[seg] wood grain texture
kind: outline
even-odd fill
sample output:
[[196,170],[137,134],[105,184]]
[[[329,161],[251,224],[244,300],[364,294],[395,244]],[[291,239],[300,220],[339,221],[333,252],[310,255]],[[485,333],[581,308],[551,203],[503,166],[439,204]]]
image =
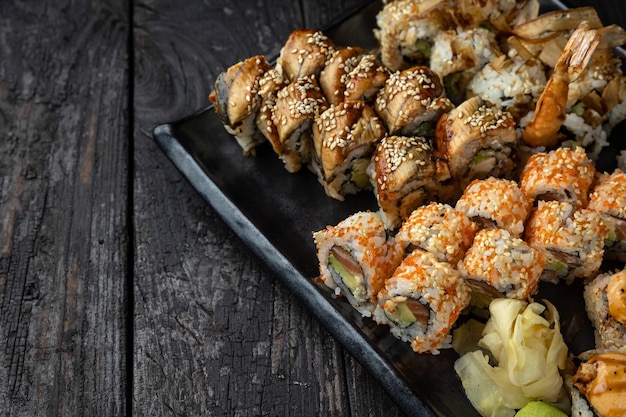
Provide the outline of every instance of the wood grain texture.
[[42,2],[0,2],[0,155],[0,258],[0,414],[14,416],[125,415],[125,288],[127,238],[126,229],[126,206],[128,116],[127,15],[123,2],[111,0],[93,4],[85,2],[58,2],[53,8]]
[[[375,380],[329,334],[255,256],[181,176],[151,138],[155,125],[180,118],[205,107],[215,76],[237,61],[257,53],[275,56],[292,30],[303,27],[320,28],[366,0],[268,1],[190,0],[182,3],[163,0],[121,0],[34,2],[8,0],[0,2],[0,321],[0,416],[126,415],[284,416],[396,416],[401,414]],[[603,22],[625,25],[626,1],[608,0],[599,5]],[[567,0],[571,6],[590,5],[591,0]]]
[[[300,27],[318,27],[356,6],[358,2],[316,2],[313,7],[291,2],[256,2],[253,7],[218,1],[181,8],[164,1],[138,3],[135,9],[135,107],[136,111],[135,206],[136,247],[135,294],[134,414],[139,416],[158,415],[202,415],[380,416],[399,415],[397,409],[373,378],[361,368],[271,274],[180,176],[149,137],[155,124],[185,116],[207,105],[207,96],[217,75],[238,60],[257,54],[275,56],[293,29]],[[363,391],[369,395],[354,395]]]

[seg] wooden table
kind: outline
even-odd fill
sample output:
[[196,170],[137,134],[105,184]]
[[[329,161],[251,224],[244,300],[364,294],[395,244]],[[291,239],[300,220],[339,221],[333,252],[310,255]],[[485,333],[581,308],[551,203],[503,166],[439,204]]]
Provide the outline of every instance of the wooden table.
[[[243,244],[184,179],[152,140],[152,130],[157,124],[178,119],[204,107],[215,76],[240,59],[257,54],[275,55],[293,28],[319,27],[368,1],[224,1],[104,0],[96,2],[0,1],[0,283],[0,415],[18,416],[167,415],[211,416],[256,415],[392,416],[401,414],[377,382],[325,331]],[[596,5],[605,23],[626,21],[626,2],[605,0]],[[575,0],[572,5],[592,4],[592,0]]]

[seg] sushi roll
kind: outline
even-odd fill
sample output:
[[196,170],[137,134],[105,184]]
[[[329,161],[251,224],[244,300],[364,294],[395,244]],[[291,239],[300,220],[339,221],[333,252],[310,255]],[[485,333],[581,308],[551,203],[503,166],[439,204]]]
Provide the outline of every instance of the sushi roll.
[[346,82],[348,75],[357,65],[362,57],[365,53],[363,49],[359,47],[352,47],[351,46],[336,49],[326,63],[319,76],[319,84],[329,104],[336,105],[345,101]]
[[568,104],[568,95],[570,83],[578,78],[585,70],[601,39],[599,32],[592,27],[587,20],[581,20],[575,31],[573,31],[562,49],[546,83],[544,90],[538,100],[534,110],[530,113],[528,118],[520,122],[523,128],[522,138],[525,143],[532,147],[539,147],[554,148],[561,144],[566,138],[562,130],[569,109]]
[[275,132],[275,136],[269,136],[274,139],[271,146],[283,162],[286,170],[293,173],[299,171],[302,167],[309,164],[311,156],[311,129],[314,119],[327,108],[327,103],[314,76],[308,76],[291,82],[285,87],[278,91],[271,110],[271,122]]
[[589,196],[589,203],[587,208],[600,214],[609,229],[609,235],[605,244],[605,258],[608,259],[626,262],[626,175],[621,169],[617,169],[611,174],[606,173],[600,174],[597,182]]
[[391,74],[384,86],[377,94],[374,107],[377,112],[384,122],[390,135],[427,136],[432,136],[440,116],[452,109],[453,105],[448,99],[442,96],[444,91],[439,77],[426,66],[417,66]]
[[566,141],[584,147],[590,159],[597,160],[602,149],[609,145],[608,138],[616,124],[622,121],[626,116],[624,99],[626,98],[626,81],[623,76],[621,66],[622,61],[614,53],[614,49],[626,43],[626,33],[623,29],[616,26],[599,28],[600,41],[581,74],[569,83],[566,108],[566,117],[561,129]]
[[572,397],[572,416],[585,417],[620,417],[626,415],[626,376],[626,352],[606,352],[594,355],[581,363],[576,370],[575,374],[568,380],[568,387]]
[[487,307],[492,299],[502,297],[525,300],[536,293],[545,262],[543,254],[539,251],[534,249],[521,239],[512,235],[504,229],[483,229],[477,233],[471,246],[467,251],[462,261],[457,265],[461,275],[472,289],[472,304],[478,308]]
[[265,141],[265,137],[257,130],[256,118],[261,106],[261,99],[258,93],[261,80],[272,68],[264,56],[259,55],[249,58],[234,65],[218,75],[214,85],[214,89],[209,96],[209,99],[214,106],[214,110],[220,118],[226,130],[235,137],[244,155],[254,154],[256,146]]
[[278,92],[290,83],[284,77],[281,71],[277,68],[272,68],[263,75],[259,82],[259,87],[258,94],[261,100],[261,105],[258,113],[256,117],[256,125],[259,132],[262,135],[271,143],[275,151],[279,145],[278,132],[277,127],[272,120]]
[[345,83],[344,100],[361,100],[367,102],[371,102],[378,92],[385,84],[390,75],[389,70],[379,62],[375,55],[371,54],[365,54],[360,57],[356,66],[346,74]]
[[328,196],[343,201],[346,194],[354,194],[361,190],[371,186],[367,170],[377,143],[385,136],[386,132],[372,108],[361,101],[347,101],[331,106],[315,119],[313,127],[313,141],[314,153],[311,171],[316,173]]
[[532,58],[527,59],[518,54],[513,54],[512,58],[502,55],[483,67],[472,78],[467,87],[467,96],[478,96],[511,114],[516,124],[533,109],[546,84],[546,78],[544,66],[539,60]]
[[525,239],[529,245],[543,252],[546,257],[546,267],[541,279],[551,282],[562,280],[569,282],[576,278],[591,278],[597,274],[603,260],[604,252],[604,242],[610,232],[598,213],[584,208],[579,208],[567,202],[549,201],[539,201],[538,205],[534,210],[525,226]]
[[416,65],[427,65],[430,60],[432,46],[434,37],[441,31],[449,27],[452,18],[447,12],[448,4],[447,0],[430,0],[426,1],[412,0],[399,0],[387,3],[376,17],[377,28],[374,33],[380,45],[382,63],[394,72]]
[[463,310],[469,305],[470,297],[469,289],[455,269],[447,263],[438,261],[436,255],[417,249],[405,257],[378,295],[378,302],[373,319],[379,324],[387,324],[392,334],[403,341],[410,343],[412,349],[416,352],[438,354],[440,350],[451,347],[451,337],[450,330]]
[[470,247],[478,227],[462,212],[445,203],[432,202],[416,208],[403,223],[395,237],[396,242],[408,253],[417,248],[427,251],[435,255],[438,261],[445,262],[455,265],[462,259],[466,250]]
[[518,147],[518,142],[515,130],[515,122],[511,114],[496,107],[478,96],[467,100],[441,117],[436,127],[435,136],[438,151],[448,164],[452,177],[464,187],[474,179],[483,179],[490,176],[506,178],[512,178],[517,164],[516,152]]
[[528,160],[523,169],[520,176],[520,186],[525,195],[532,200],[552,200],[569,203],[576,207],[583,207],[587,205],[590,188],[594,181],[596,174],[596,169],[583,148],[579,147],[573,148],[562,147],[552,151],[533,154]]
[[472,78],[487,64],[502,55],[495,37],[495,33],[482,27],[473,27],[469,28],[458,27],[440,32],[434,37],[430,63],[430,67],[440,78],[443,82],[446,94],[455,104],[461,103],[466,97],[467,86]]
[[403,219],[409,216],[414,209],[427,202],[436,200],[438,189],[438,181],[439,177],[446,174],[434,156],[432,146],[424,137],[386,136],[378,144],[372,159],[372,163],[367,169],[374,187],[374,191],[383,220],[389,229],[394,229],[400,226]]
[[277,65],[289,81],[293,81],[303,77],[314,76],[318,77],[320,73],[325,66],[326,62],[332,55],[335,49],[334,43],[325,35],[321,31],[312,29],[297,29],[292,32],[282,49],[277,60]]
[[594,328],[595,347],[599,352],[616,351],[626,352],[626,269],[618,272],[601,274],[585,285],[584,294],[585,308],[588,316]]
[[512,25],[518,24],[536,16],[539,11],[539,2],[535,1],[499,0],[484,0],[480,1],[470,0],[456,0],[450,3],[454,4],[454,14],[461,27],[477,27],[477,26],[490,27],[494,31],[502,30],[506,32],[510,31]]
[[378,292],[383,288],[385,280],[389,278],[400,262],[402,254],[401,250],[387,234],[383,223],[378,214],[371,212],[358,212],[341,221],[335,226],[328,226],[324,229],[313,233],[319,264],[320,278],[326,286],[334,290],[336,295],[345,297],[353,307],[359,311],[363,316],[370,317],[374,308]]
[[507,230],[513,237],[521,237],[524,231],[524,225],[531,211],[531,201],[524,196],[516,181],[490,177],[484,180],[475,180],[468,185],[456,204],[456,209],[462,211],[482,228],[499,228]]

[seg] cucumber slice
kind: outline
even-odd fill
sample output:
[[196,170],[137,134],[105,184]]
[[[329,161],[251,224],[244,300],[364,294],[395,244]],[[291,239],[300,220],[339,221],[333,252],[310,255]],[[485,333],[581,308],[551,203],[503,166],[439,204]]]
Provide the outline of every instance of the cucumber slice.
[[497,161],[496,162],[495,151],[491,149],[482,149],[471,159],[470,163],[471,175],[470,175],[472,179],[483,179],[487,177],[492,171],[496,165]]
[[566,276],[569,270],[569,266],[567,263],[557,260],[550,260],[546,265],[546,269],[553,271],[560,276]]
[[369,159],[359,159],[354,161],[352,165],[351,176],[351,180],[358,188],[362,189],[367,187],[370,183],[370,179],[366,171],[370,161]]
[[426,39],[417,39],[414,44],[414,52],[417,58],[421,60],[426,60],[430,58],[431,54],[432,44],[430,40]]

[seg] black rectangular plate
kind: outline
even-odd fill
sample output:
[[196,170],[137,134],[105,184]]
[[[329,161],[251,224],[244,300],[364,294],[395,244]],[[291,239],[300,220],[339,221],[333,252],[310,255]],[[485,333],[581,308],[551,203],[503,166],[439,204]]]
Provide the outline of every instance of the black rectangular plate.
[[[196,190],[209,202],[225,221],[303,303],[336,339],[371,373],[375,376],[404,413],[410,416],[479,416],[469,402],[453,369],[453,364],[458,356],[450,348],[439,355],[418,355],[411,350],[408,344],[400,342],[385,329],[369,319],[364,319],[343,299],[335,297],[329,289],[317,282],[318,266],[312,232],[334,224],[360,210],[378,210],[373,193],[362,193],[340,202],[327,197],[313,174],[306,170],[290,175],[267,144],[258,148],[256,157],[245,157],[233,137],[227,133],[210,106],[182,120],[157,126],[153,136],[170,159]],[[547,298],[559,309],[566,340],[574,353],[590,348],[593,342],[592,330],[585,316],[580,282],[571,286],[543,284],[538,299]],[[357,45],[373,49],[377,45],[372,33],[376,14],[381,8],[380,2],[375,2],[324,31],[338,45]],[[599,169],[610,170],[615,166],[616,144],[601,155]],[[543,3],[544,10],[564,8],[558,0]],[[568,339],[566,334],[576,334],[576,338]]]

